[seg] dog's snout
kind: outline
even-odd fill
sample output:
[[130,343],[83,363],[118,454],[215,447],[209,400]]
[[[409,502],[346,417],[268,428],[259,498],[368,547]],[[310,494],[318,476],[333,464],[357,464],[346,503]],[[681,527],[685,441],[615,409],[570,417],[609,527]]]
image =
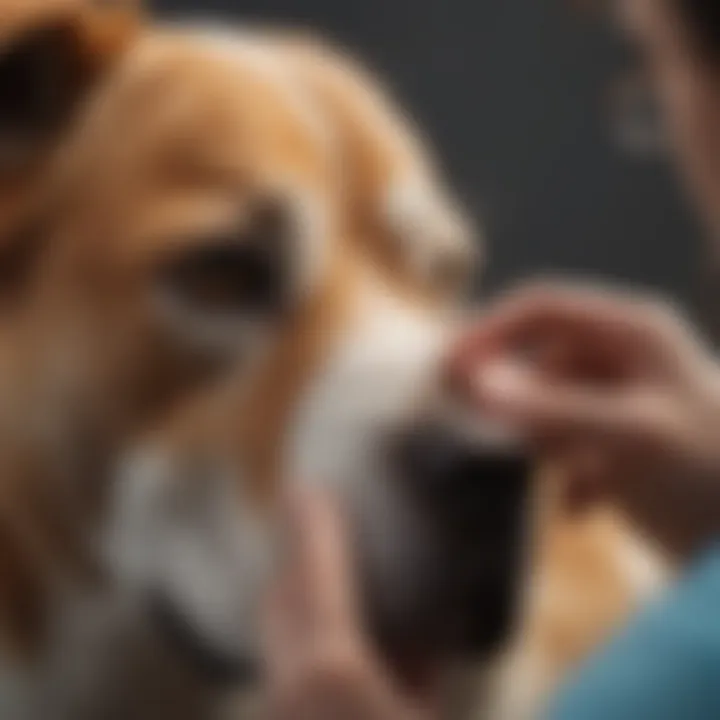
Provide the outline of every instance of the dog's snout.
[[396,456],[402,475],[417,492],[427,496],[434,501],[445,500],[444,505],[460,505],[478,495],[488,495],[489,485],[501,487],[513,484],[514,480],[526,477],[528,471],[526,454],[517,445],[497,441],[493,438],[471,437],[448,422],[434,421],[416,425],[399,436],[396,448]]

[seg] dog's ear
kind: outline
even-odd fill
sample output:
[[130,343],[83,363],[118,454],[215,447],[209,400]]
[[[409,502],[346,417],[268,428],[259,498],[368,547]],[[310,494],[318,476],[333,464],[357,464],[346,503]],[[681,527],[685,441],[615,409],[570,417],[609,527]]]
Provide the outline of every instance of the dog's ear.
[[23,286],[37,249],[38,237],[42,235],[43,205],[56,149],[61,147],[84,103],[137,36],[142,26],[142,14],[134,0],[0,0],[0,305],[17,294],[17,289]]
[[94,83],[132,35],[138,16],[137,9],[126,0],[5,0],[0,6],[0,179],[15,175],[41,159],[66,126]]
[[316,38],[299,35],[274,36],[274,40],[287,60],[287,65],[324,115],[341,155],[344,187],[352,233],[374,245],[383,261],[410,278],[436,289],[454,289],[463,285],[477,266],[479,243],[470,223],[441,179],[438,164],[430,153],[430,145],[376,77],[346,53]]

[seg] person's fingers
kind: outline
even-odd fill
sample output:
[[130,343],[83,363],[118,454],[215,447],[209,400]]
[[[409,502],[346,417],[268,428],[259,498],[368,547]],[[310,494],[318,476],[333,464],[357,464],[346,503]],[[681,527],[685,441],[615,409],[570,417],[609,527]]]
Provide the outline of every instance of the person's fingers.
[[421,717],[413,698],[431,697],[431,687],[418,688],[412,698],[406,698],[401,687],[395,687],[390,673],[364,641],[355,597],[356,587],[347,535],[339,509],[331,497],[312,489],[305,488],[291,492],[285,506],[290,555],[286,570],[266,603],[263,650],[266,658],[266,676],[268,692],[268,712],[271,717],[318,718]]
[[575,350],[586,353],[590,350],[610,357],[627,348],[646,352],[656,347],[659,336],[668,336],[676,325],[675,314],[656,302],[602,290],[566,284],[557,284],[522,288],[490,308],[481,320],[456,345],[447,360],[448,373],[452,376],[463,375],[474,365],[500,355],[533,352],[533,344],[559,340],[572,341]]
[[549,379],[518,363],[500,362],[489,365],[476,374],[473,381],[473,399],[480,409],[510,424],[531,438],[539,439],[552,438],[554,442],[575,438],[618,441],[651,442],[662,432],[667,424],[667,410],[664,397],[649,388],[645,391],[618,391]]
[[302,487],[288,491],[283,499],[286,551],[280,574],[266,599],[263,617],[263,649],[267,665],[267,671],[274,679],[275,684],[282,683],[295,674],[298,665],[302,665],[320,643],[327,643],[329,638],[343,639],[353,628],[354,586],[339,510],[330,498],[316,490]]
[[[593,325],[597,321],[598,297],[586,290],[569,289],[564,285],[534,285],[516,290],[489,307],[480,321],[476,322],[474,327],[456,346],[452,358],[476,357],[494,353],[500,349],[505,350],[507,345],[519,343],[550,328],[577,328],[585,332],[589,320]],[[602,316],[606,316],[605,298],[603,294],[602,299]]]
[[290,530],[292,562],[297,579],[301,586],[298,590],[307,614],[306,620],[317,629],[330,633],[355,632],[359,621],[352,553],[347,532],[339,505],[330,495],[313,488],[293,488],[286,501],[286,515]]
[[365,648],[349,606],[354,599],[346,599],[345,593],[352,591],[339,573],[345,573],[344,559],[335,554],[341,541],[336,508],[327,497],[311,491],[294,492],[286,511],[290,528],[291,556],[284,572],[266,600],[263,627],[263,651],[266,681],[274,696],[274,705],[292,708],[294,717],[301,717],[305,711],[312,718],[319,717],[314,710],[308,710],[306,705],[324,708],[330,700],[323,699],[322,685],[332,689],[352,684],[354,668],[365,658]]

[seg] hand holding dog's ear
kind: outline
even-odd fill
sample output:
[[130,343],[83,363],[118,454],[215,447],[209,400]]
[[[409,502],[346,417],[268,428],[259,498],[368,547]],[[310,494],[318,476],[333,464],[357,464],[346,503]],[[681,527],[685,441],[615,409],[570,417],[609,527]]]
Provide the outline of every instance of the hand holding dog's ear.
[[429,720],[436,715],[431,711],[432,704],[422,693],[412,696],[395,684],[392,675],[376,655],[363,626],[354,577],[351,551],[341,513],[332,498],[316,491],[295,491],[285,504],[290,556],[284,572],[269,601],[265,634],[266,664],[269,700],[269,715],[272,720],[329,720],[333,718],[348,720]]
[[570,474],[590,471],[601,492],[617,501],[644,530],[673,552],[684,557],[715,536],[720,528],[720,446],[717,435],[720,424],[720,369],[712,356],[675,311],[653,300],[573,287],[550,286],[519,291],[489,310],[483,322],[467,333],[450,360],[450,371],[479,408],[518,426],[546,451],[555,452]]

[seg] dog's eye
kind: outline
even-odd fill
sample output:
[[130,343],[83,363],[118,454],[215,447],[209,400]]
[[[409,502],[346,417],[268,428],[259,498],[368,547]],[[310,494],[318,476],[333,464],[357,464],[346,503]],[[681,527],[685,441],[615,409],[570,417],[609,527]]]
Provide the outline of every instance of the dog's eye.
[[255,211],[250,221],[235,231],[217,234],[204,238],[162,264],[160,272],[160,282],[163,293],[190,310],[215,315],[234,315],[271,316],[280,313],[286,307],[288,291],[288,261],[289,221],[284,207],[278,203],[266,203]]

